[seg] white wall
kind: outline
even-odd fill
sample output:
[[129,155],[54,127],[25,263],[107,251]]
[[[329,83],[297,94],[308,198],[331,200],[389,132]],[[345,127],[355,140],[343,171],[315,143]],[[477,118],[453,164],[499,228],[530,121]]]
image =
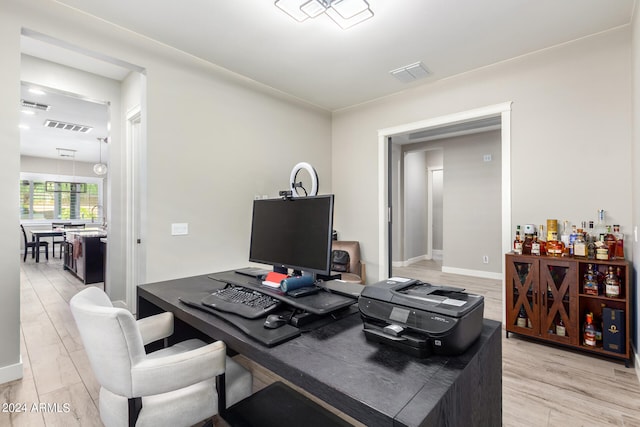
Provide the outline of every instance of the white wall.
[[[501,146],[500,131],[489,131],[403,146],[405,157],[405,201],[406,211],[404,217],[406,224],[405,236],[406,259],[416,258],[427,252],[427,167],[442,166],[444,172],[443,195],[443,215],[442,230],[445,237],[441,248],[444,253],[443,270],[452,269],[496,273],[501,273],[502,258],[500,237],[501,231]],[[491,155],[492,159],[489,163],[483,160],[485,154]],[[485,254],[489,260],[488,265],[481,262]]]
[[409,260],[421,257],[427,254],[428,250],[427,239],[427,170],[426,157],[424,152],[414,152],[405,152],[403,165],[404,173],[404,211],[405,231],[404,236],[405,260]]
[[[540,223],[551,216],[576,222],[595,217],[597,209],[606,209],[609,221],[620,223],[628,237],[632,231],[631,210],[631,104],[630,33],[628,28],[623,28],[447,79],[363,105],[333,113],[333,151],[342,154],[332,158],[334,190],[337,198],[349,202],[336,206],[336,224],[345,238],[360,240],[367,267],[368,283],[378,281],[379,260],[378,219],[378,130],[491,105],[512,101],[511,141],[512,224]],[[603,181],[600,174],[588,172],[607,165],[616,165],[616,177]],[[586,171],[576,174],[576,165],[583,165]],[[356,156],[360,159],[356,165],[350,160]],[[465,251],[464,247],[455,250]]]
[[[632,93],[633,103],[633,135],[632,154],[631,158],[632,164],[632,196],[633,226],[636,230],[640,225],[640,117],[637,116],[640,114],[640,13],[637,6],[634,12],[633,22],[632,45],[632,62],[631,66],[633,78],[633,89]],[[635,330],[634,345],[637,352],[640,345],[640,305],[638,302],[640,299],[638,294],[639,288],[638,284],[640,280],[639,270],[640,262],[640,246],[637,239],[632,239],[631,231],[627,231],[626,237],[625,246],[633,248],[634,282],[635,288],[633,305],[635,309],[634,330]],[[638,376],[640,377],[640,359],[636,354],[636,368]]]
[[[329,113],[283,95],[275,91],[200,60],[50,1],[32,0],[5,0],[0,13],[1,56],[4,64],[0,69],[0,135],[3,141],[3,154],[0,164],[0,193],[5,200],[1,207],[3,234],[16,236],[0,248],[0,274],[4,281],[0,289],[0,381],[7,366],[19,363],[19,320],[18,197],[19,155],[18,111],[20,72],[20,32],[23,27],[141,67],[146,70],[147,197],[144,202],[149,213],[145,221],[147,250],[146,267],[148,282],[206,273],[247,265],[252,201],[255,194],[277,196],[279,190],[287,188],[291,169],[299,161],[309,161],[318,171],[321,193],[331,193],[331,117]],[[115,229],[124,234],[123,200],[122,187],[125,176],[122,140],[123,131],[120,126],[112,132],[120,141],[110,146],[110,173],[113,177],[110,234]],[[188,222],[190,235],[170,236],[172,222]],[[111,117],[122,117],[125,113],[118,110]],[[346,201],[337,197],[336,206]],[[115,96],[120,96],[118,85]]]
[[0,38],[2,42],[0,49],[3,59],[3,65],[0,69],[0,118],[0,138],[3,142],[3,154],[0,158],[0,191],[3,201],[0,205],[0,234],[7,236],[0,248],[0,341],[0,384],[22,377],[22,364],[20,352],[20,302],[19,245],[22,238],[19,227],[19,210],[16,205],[19,198],[18,180],[20,169],[19,124],[20,76],[20,25],[13,13],[13,8],[3,4],[0,19]]

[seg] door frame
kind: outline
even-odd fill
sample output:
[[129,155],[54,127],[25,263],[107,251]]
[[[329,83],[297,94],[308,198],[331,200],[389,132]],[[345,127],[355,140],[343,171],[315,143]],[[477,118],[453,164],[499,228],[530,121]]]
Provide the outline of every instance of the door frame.
[[[390,260],[391,234],[391,224],[392,213],[389,205],[390,199],[389,192],[390,146],[393,136],[424,130],[491,117],[501,117],[501,154],[502,168],[501,172],[502,186],[502,226],[501,241],[504,254],[510,250],[511,222],[511,164],[510,160],[511,138],[511,109],[512,101],[501,103],[461,112],[427,119],[378,130],[378,207],[379,227],[378,238],[379,246],[378,251],[379,267],[378,276],[380,281],[391,276],[392,264]],[[503,258],[502,259],[502,273],[505,267]]]
[[443,166],[442,165],[435,167],[428,167],[427,170],[427,239],[427,255],[428,259],[434,259],[433,248],[433,180],[433,173],[439,171],[443,171]]

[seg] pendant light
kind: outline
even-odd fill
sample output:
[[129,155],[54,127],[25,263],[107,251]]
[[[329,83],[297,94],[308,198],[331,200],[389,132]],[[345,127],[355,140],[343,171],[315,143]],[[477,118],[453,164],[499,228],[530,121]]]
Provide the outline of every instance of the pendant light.
[[101,147],[103,142],[106,143],[108,142],[108,138],[104,137],[106,138],[97,138],[99,145],[100,160],[99,163],[98,163],[93,166],[93,171],[98,175],[104,175],[106,174],[108,169],[106,164],[102,163],[101,151]]

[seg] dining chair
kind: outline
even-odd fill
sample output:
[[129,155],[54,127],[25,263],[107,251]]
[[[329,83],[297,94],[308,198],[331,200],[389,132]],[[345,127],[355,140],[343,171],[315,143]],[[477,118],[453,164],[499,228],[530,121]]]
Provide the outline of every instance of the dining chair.
[[26,260],[29,248],[31,248],[32,254],[32,258],[35,258],[35,251],[40,249],[40,247],[44,247],[45,251],[46,259],[49,260],[49,252],[48,250],[49,242],[45,241],[39,241],[38,243],[34,240],[29,241],[24,227],[21,223],[20,226],[23,235],[24,245],[24,253],[23,262],[26,262]]
[[173,335],[173,313],[167,312],[137,320],[127,309],[114,307],[106,293],[97,287],[89,287],[74,295],[70,301],[70,307],[95,376],[100,385],[99,402],[100,418],[106,427],[129,426],[143,427],[148,426],[186,427],[211,418],[218,412],[250,395],[252,391],[252,380],[251,373],[226,356],[226,345],[222,340],[207,344],[197,339],[192,339],[146,354],[144,345]]

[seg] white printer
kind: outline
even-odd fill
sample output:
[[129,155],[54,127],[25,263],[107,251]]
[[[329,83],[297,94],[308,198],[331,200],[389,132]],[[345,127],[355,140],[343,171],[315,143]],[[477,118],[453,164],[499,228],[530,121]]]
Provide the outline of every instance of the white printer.
[[430,284],[413,279],[393,278],[370,285],[364,286],[358,301],[358,306],[364,325],[364,330],[367,340],[390,345],[410,354],[420,357],[425,357],[431,354],[455,355],[463,353],[480,335],[483,323],[484,300],[483,296],[466,293],[464,289]]

